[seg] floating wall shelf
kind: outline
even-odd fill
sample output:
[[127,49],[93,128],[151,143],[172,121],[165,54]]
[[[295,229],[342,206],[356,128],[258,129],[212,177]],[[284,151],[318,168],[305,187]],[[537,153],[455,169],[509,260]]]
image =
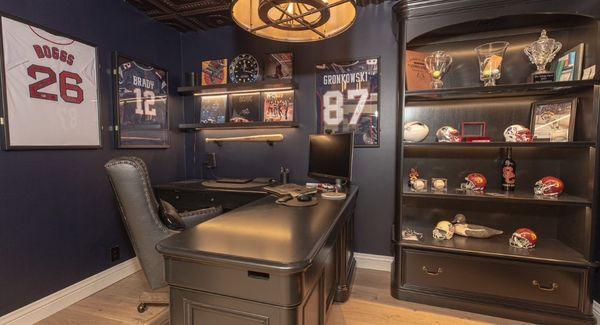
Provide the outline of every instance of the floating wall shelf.
[[197,123],[179,124],[179,130],[185,130],[194,131],[216,129],[247,129],[280,128],[289,128],[298,127],[298,123],[293,121],[286,121],[284,122],[260,122],[238,123],[230,123],[232,122],[217,124],[207,124]]
[[262,92],[269,91],[277,91],[297,89],[297,83],[291,80],[276,80],[274,81],[263,81],[252,83],[236,83],[220,85],[204,86],[188,86],[178,87],[177,92],[182,96],[190,96],[192,95],[197,96],[222,95],[240,93]]

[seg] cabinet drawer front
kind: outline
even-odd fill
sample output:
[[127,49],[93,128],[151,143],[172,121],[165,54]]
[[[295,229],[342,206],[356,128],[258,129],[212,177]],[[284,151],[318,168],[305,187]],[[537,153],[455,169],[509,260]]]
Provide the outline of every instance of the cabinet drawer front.
[[478,296],[485,295],[512,300],[525,300],[545,304],[580,309],[580,299],[587,270],[581,269],[494,259],[412,250],[402,250],[403,258],[402,270],[403,276],[403,287],[415,287],[441,291],[459,291],[465,293],[471,293]]

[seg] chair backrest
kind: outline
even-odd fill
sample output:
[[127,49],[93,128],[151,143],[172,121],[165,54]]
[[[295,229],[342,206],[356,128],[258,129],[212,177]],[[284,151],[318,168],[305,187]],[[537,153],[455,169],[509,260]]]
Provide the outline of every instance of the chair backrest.
[[109,161],[105,166],[117,200],[119,205],[121,215],[133,247],[152,290],[166,285],[164,278],[164,260],[161,254],[156,251],[155,246],[159,241],[175,233],[169,229],[160,221],[158,205],[151,186],[146,166],[141,158],[133,157],[121,157]]

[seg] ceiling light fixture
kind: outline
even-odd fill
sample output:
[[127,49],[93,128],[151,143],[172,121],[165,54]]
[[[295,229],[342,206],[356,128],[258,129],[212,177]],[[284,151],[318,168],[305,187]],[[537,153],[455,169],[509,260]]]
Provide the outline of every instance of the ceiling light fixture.
[[357,8],[354,0],[233,0],[231,7],[232,18],[238,25],[247,31],[258,36],[278,41],[293,42],[308,42],[321,40],[335,36],[345,31],[354,23],[357,13]]

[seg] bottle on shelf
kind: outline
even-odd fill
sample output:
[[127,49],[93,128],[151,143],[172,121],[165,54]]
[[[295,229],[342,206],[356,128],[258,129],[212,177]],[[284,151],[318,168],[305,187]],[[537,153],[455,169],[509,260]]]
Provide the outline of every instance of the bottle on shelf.
[[516,164],[512,157],[512,148],[505,148],[505,156],[501,164],[501,189],[505,191],[514,191],[516,186]]

